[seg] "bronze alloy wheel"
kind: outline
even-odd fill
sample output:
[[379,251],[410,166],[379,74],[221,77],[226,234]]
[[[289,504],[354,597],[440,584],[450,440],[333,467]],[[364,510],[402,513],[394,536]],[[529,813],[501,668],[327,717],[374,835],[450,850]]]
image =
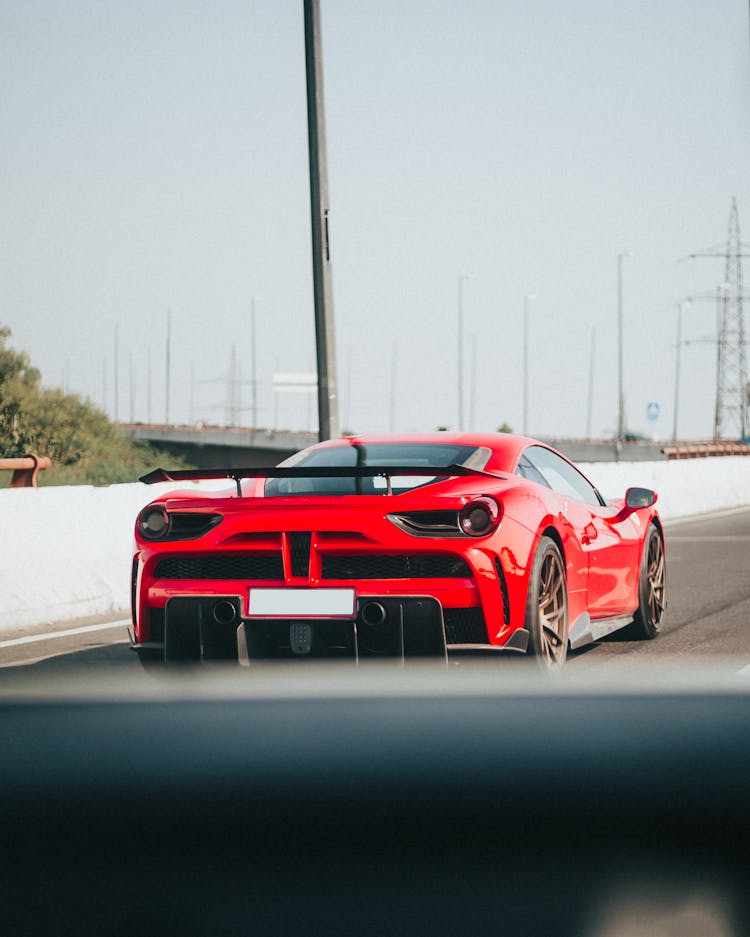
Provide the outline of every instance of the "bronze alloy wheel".
[[666,570],[664,542],[660,531],[653,522],[647,532],[640,569],[638,585],[638,596],[639,604],[631,623],[623,632],[624,637],[637,640],[652,639],[659,634],[667,603],[666,596]]
[[530,579],[526,618],[526,626],[529,632],[529,649],[544,670],[552,670],[561,667],[567,657],[568,635],[568,609],[566,580],[563,560],[555,541],[543,536],[534,560]]
[[648,547],[646,573],[648,584],[648,595],[647,602],[649,615],[652,622],[657,628],[661,621],[665,607],[665,557],[663,544],[660,535],[650,537]]

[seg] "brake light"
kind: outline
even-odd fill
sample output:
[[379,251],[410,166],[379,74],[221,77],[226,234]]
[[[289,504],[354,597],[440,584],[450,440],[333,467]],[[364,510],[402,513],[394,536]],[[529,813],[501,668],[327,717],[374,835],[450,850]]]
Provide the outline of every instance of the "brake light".
[[173,540],[188,540],[197,539],[217,525],[222,519],[221,515],[212,513],[194,512],[168,512],[164,505],[158,503],[149,505],[142,510],[138,516],[136,523],[137,532],[145,539],[154,541]]
[[137,519],[136,525],[139,532],[145,539],[153,540],[162,539],[166,535],[169,528],[169,516],[165,508],[160,505],[150,505],[141,511]]
[[502,513],[499,503],[492,498],[483,496],[470,501],[459,511],[459,525],[462,531],[469,536],[478,537],[486,536],[492,533],[499,525]]

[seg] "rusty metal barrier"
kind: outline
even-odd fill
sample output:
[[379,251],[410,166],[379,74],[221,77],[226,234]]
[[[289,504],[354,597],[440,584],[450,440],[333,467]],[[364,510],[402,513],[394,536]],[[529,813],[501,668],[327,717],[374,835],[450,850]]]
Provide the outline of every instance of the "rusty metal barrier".
[[699,458],[722,456],[750,456],[750,445],[740,442],[729,442],[716,441],[712,442],[682,445],[665,446],[662,451],[668,460]]
[[49,457],[30,454],[23,457],[9,458],[0,458],[0,470],[7,470],[13,472],[9,488],[37,487],[37,477],[39,470],[51,468],[51,461]]

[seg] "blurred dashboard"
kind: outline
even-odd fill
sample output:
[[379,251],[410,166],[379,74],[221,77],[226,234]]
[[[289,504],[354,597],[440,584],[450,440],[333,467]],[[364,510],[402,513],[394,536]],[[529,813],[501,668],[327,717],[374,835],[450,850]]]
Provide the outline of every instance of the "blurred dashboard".
[[78,934],[289,934],[301,932],[350,935],[493,933],[626,937],[634,933],[732,936],[749,933],[750,696],[747,678],[681,670],[634,676],[546,680],[520,666],[509,670],[474,668],[319,668],[170,674],[133,681],[116,674],[39,684],[9,673],[0,685],[0,710],[4,933],[35,934],[72,930]]

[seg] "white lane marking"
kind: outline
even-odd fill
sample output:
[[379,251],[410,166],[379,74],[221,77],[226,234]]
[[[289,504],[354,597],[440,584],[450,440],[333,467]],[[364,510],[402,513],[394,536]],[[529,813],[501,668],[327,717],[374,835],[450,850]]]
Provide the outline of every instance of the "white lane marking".
[[72,636],[107,630],[112,630],[120,628],[129,624],[131,619],[124,619],[119,621],[102,624],[98,624],[63,630],[42,634],[36,634],[8,640],[0,641],[0,648],[5,648],[18,646]]
[[667,535],[668,542],[750,542],[750,536],[746,535],[730,535],[724,536],[720,535],[694,536]]
[[750,663],[740,669],[737,673],[739,676],[746,677],[750,677]]

